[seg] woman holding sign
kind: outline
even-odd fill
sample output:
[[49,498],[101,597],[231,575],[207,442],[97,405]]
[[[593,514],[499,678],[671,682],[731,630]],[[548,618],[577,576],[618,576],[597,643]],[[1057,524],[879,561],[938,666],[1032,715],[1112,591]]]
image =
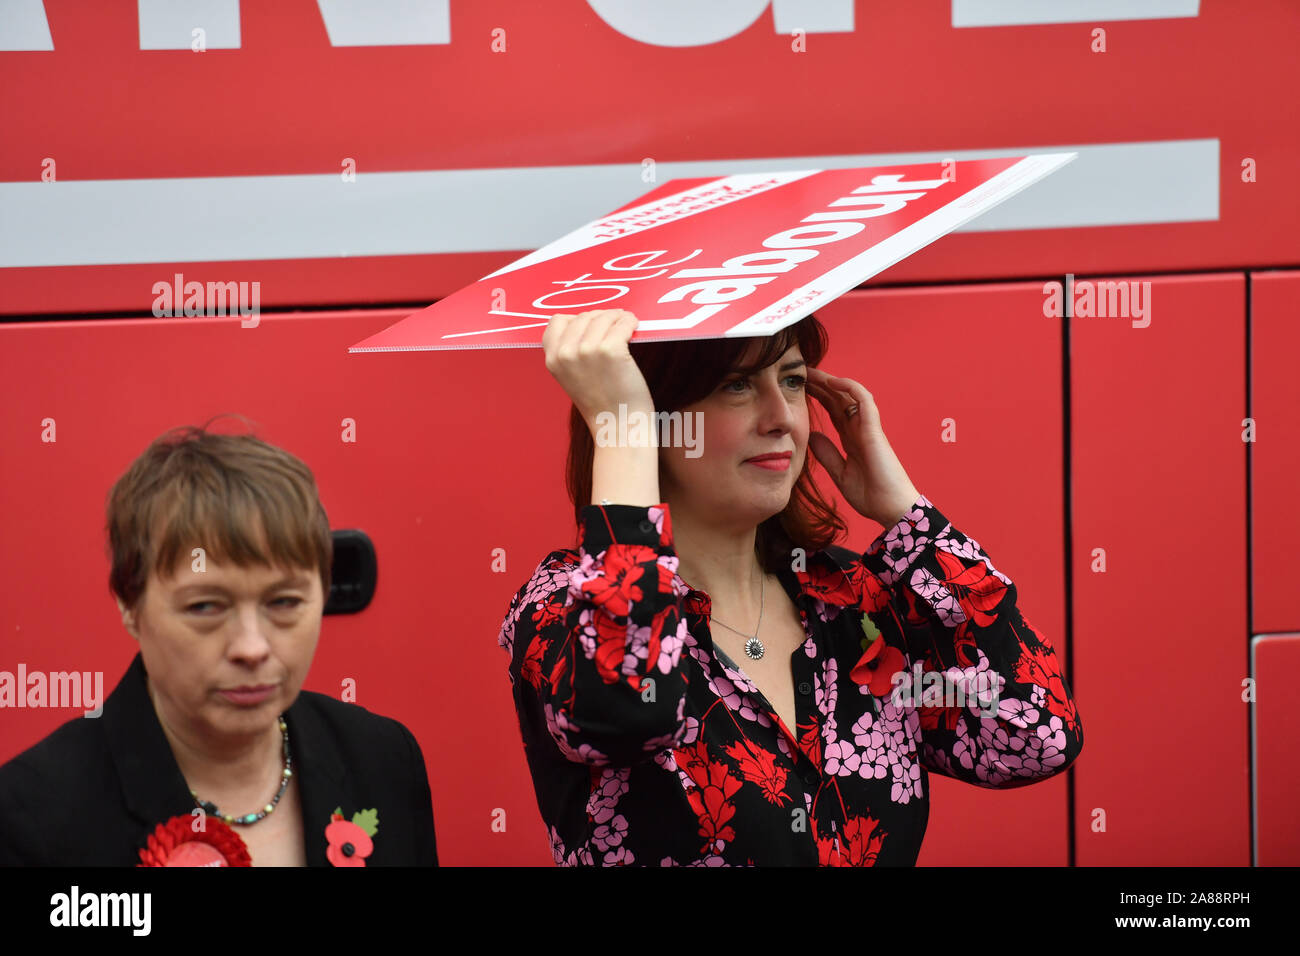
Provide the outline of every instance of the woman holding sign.
[[[525,750],[556,861],[566,865],[911,865],[917,860],[928,814],[927,770],[992,789],[1030,784],[1065,770],[1083,746],[1080,720],[1050,643],[1021,617],[1013,583],[913,485],[886,439],[872,395],[860,383],[817,369],[827,347],[825,330],[812,316],[770,337],[628,345],[638,320],[624,310],[553,316],[543,338],[547,367],[573,400],[568,476],[578,527],[578,546],[550,553],[513,600],[498,640],[510,655],[510,674]],[[863,553],[833,544],[846,527],[812,482],[811,457],[820,461],[852,508],[887,529]],[[687,415],[697,422],[698,448],[678,447],[622,423],[652,422],[686,431]],[[812,401],[826,410],[845,450],[809,427]]]

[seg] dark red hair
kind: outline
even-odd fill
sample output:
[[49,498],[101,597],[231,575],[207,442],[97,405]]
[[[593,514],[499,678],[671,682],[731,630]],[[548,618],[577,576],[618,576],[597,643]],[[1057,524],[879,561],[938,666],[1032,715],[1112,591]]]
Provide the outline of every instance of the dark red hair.
[[[709,396],[730,373],[751,374],[776,362],[790,348],[797,344],[808,367],[817,367],[828,350],[828,336],[822,324],[812,315],[772,335],[760,338],[756,354],[742,366],[739,361],[755,339],[731,338],[629,344],[629,351],[646,379],[656,411],[675,412]],[[780,564],[790,564],[792,548],[802,548],[809,554],[825,548],[848,529],[832,505],[823,497],[811,474],[815,457],[809,450],[785,510],[761,522],[757,530],[756,547],[764,571],[773,571]],[[576,407],[570,408],[570,436],[565,483],[574,506],[575,524],[579,522],[582,508],[591,504],[595,439]],[[818,411],[810,401],[810,416]]]

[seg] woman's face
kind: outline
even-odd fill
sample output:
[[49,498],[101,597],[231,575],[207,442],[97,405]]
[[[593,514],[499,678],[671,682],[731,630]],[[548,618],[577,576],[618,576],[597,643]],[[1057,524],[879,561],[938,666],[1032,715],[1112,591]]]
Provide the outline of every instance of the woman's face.
[[[750,528],[785,509],[804,463],[809,435],[809,414],[805,389],[806,365],[796,343],[773,364],[748,375],[728,374],[711,395],[683,409],[683,413],[703,413],[698,457],[687,457],[683,448],[660,449],[665,498],[679,508],[711,523],[721,522],[739,530]],[[776,453],[787,456],[761,464],[753,458]],[[757,341],[741,359],[748,360],[758,347]]]
[[195,571],[186,559],[179,563],[175,576],[163,580],[152,572],[135,613],[123,610],[124,625],[138,639],[156,709],[170,727],[205,739],[233,742],[264,733],[296,698],[309,669],[319,636],[324,600],[317,570],[290,570],[217,564],[209,558],[204,571]]

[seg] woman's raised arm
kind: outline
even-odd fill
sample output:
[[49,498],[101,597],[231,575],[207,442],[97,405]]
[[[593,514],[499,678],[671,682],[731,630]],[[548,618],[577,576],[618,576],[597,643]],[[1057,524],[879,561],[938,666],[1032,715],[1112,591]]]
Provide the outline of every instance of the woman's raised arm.
[[[679,663],[688,632],[673,581],[677,566],[667,506],[659,501],[657,448],[653,442],[639,445],[596,443],[593,460],[592,504],[581,509],[579,552],[553,552],[514,599],[498,640],[511,654],[511,676],[526,747],[544,744],[543,727],[565,758],[594,765],[630,765],[680,741],[686,684]],[[599,310],[578,315],[554,315],[543,338],[547,368],[565,389],[595,437],[602,413],[626,420],[632,412],[654,417],[650,392],[627,347],[638,320],[623,310]]]
[[565,759],[596,765],[628,766],[681,741],[686,684],[680,663],[688,631],[672,581],[677,561],[672,545],[670,518],[665,506],[586,506],[583,510],[580,552],[555,552],[539,566],[531,581],[515,597],[498,641],[511,655],[510,673],[526,748],[547,743],[546,733]]

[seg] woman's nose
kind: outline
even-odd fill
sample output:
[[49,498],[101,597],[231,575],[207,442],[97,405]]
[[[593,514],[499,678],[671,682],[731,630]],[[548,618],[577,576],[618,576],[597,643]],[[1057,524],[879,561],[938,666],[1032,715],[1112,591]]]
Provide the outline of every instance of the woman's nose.
[[271,645],[265,631],[268,626],[255,607],[241,607],[236,623],[237,632],[232,639],[230,654],[235,659],[251,661],[260,661],[269,654]]
[[760,390],[761,404],[761,417],[760,426],[763,431],[779,430],[783,433],[792,429],[794,421],[794,412],[788,395],[784,394],[779,384],[774,381],[769,382],[765,381]]

